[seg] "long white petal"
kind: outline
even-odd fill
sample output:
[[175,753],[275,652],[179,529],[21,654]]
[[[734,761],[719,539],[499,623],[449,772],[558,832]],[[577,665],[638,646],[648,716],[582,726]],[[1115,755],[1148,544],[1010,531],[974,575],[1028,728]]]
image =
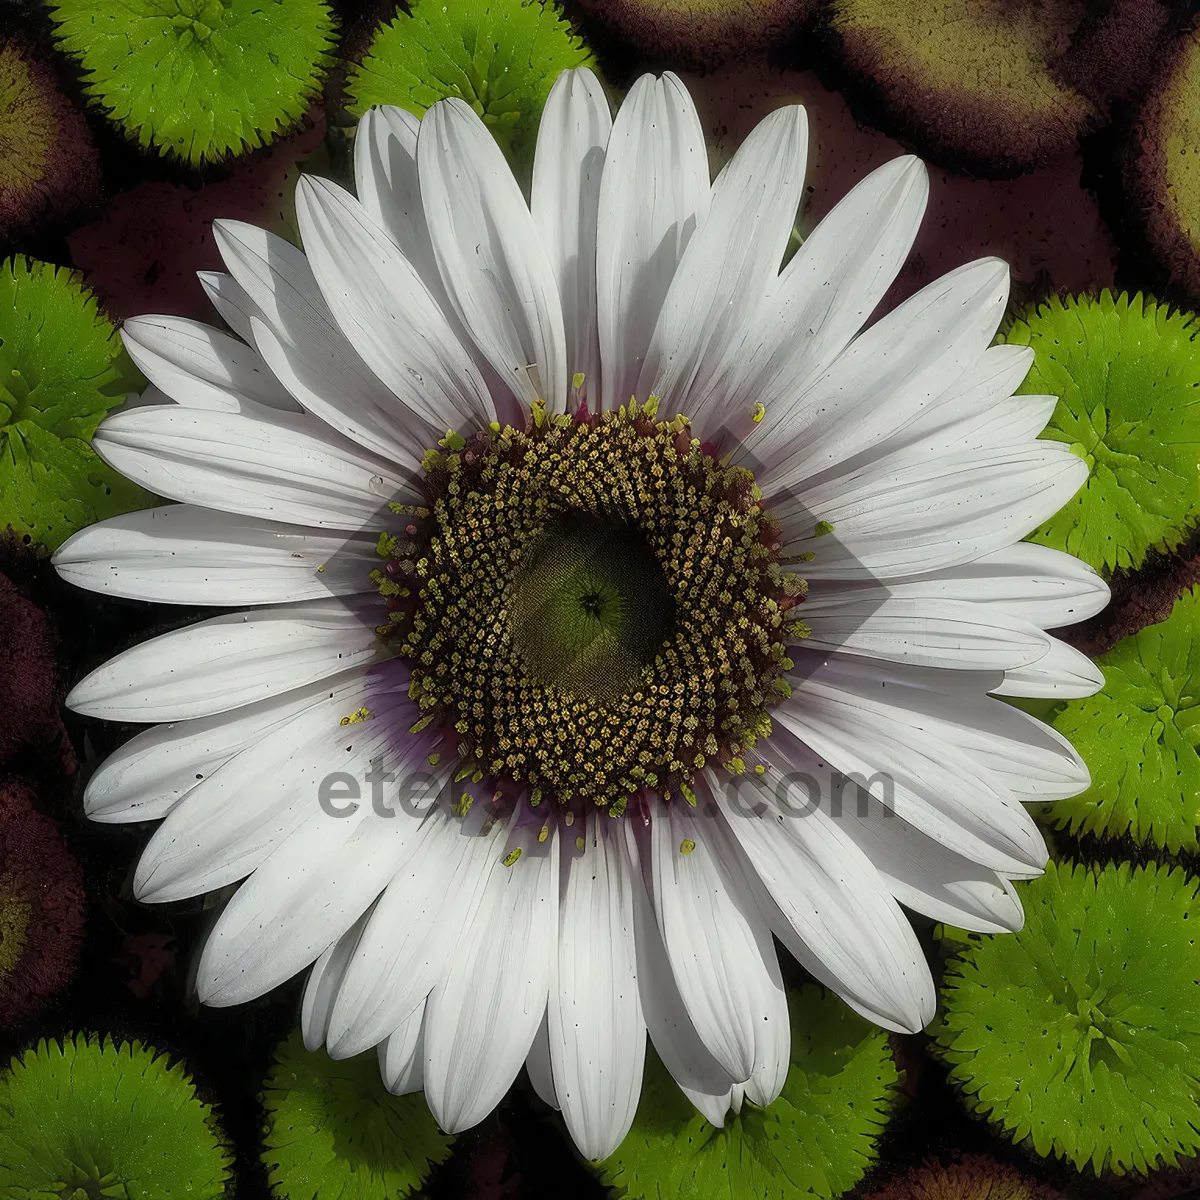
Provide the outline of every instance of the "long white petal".
[[596,242],[599,195],[605,151],[613,122],[604,90],[588,67],[563,72],[552,87],[541,118],[535,155],[531,197],[532,216],[555,273],[562,306],[567,362],[571,374],[584,374],[583,395],[600,395],[600,358],[596,314]]
[[690,95],[677,77],[669,71],[660,79],[644,75],[633,85],[617,113],[608,145],[600,189],[597,234],[597,318],[603,380],[602,408],[613,409],[626,402],[635,391],[653,331],[678,264],[692,235],[707,216],[710,192],[708,164],[703,132]]
[[[804,576],[814,579],[889,579],[957,566],[1009,546],[1057,511],[1088,478],[1087,464],[1059,443],[1037,442],[1020,448],[958,453],[900,466],[886,459],[778,501],[775,507],[791,536],[784,546],[787,554],[813,553],[813,560],[804,564]],[[814,531],[819,520],[833,524],[835,536],[821,536]]]
[[994,257],[967,264],[934,281],[862,333],[794,405],[778,415],[779,437],[792,441],[792,450],[762,476],[763,489],[789,491],[817,473],[879,443],[920,416],[981,357],[1002,318],[1009,290],[1008,266]]
[[434,257],[421,199],[416,154],[420,119],[406,110],[393,106],[372,107],[361,119],[354,140],[355,185],[359,201],[377,224],[389,233],[397,246],[443,309],[446,297]]
[[1047,849],[1036,825],[1000,776],[917,717],[907,721],[905,708],[893,702],[886,688],[876,695],[846,685],[841,678],[818,671],[804,678],[793,677],[793,695],[774,710],[776,719],[821,758],[846,775],[879,782],[885,791],[885,801],[897,814],[946,847],[1000,873],[1021,877],[1042,872]]
[[467,349],[463,347],[417,271],[353,196],[330,181],[305,175],[297,187],[297,215],[308,258],[322,293],[340,328],[373,372],[406,408],[432,427],[479,429],[496,417],[492,401]]
[[375,537],[346,537],[180,504],[124,514],[85,528],[71,537],[54,553],[53,562],[60,576],[76,586],[112,596],[163,603],[223,606],[275,604],[371,591],[370,571],[379,567]]
[[271,330],[274,344],[286,351],[286,369],[280,365],[281,350],[268,346],[263,348],[283,382],[302,405],[330,427],[371,450],[401,462],[415,462],[445,428],[431,428],[397,403],[394,393],[376,377],[338,327],[303,253],[285,240],[256,227],[239,222],[218,220],[213,223],[214,238],[225,262],[251,307],[245,317],[253,339],[252,319],[257,318]]
[[424,1049],[424,1034],[426,1005],[423,1001],[418,1008],[377,1048],[382,1077],[387,1090],[395,1095],[405,1095],[420,1091],[423,1087]]
[[552,825],[547,842],[535,844],[511,867],[495,855],[446,972],[429,996],[425,1030],[424,1082],[427,1102],[441,1129],[458,1133],[478,1123],[495,1107],[516,1077],[528,1053],[546,1005],[558,934],[559,867],[557,827]]
[[642,397],[652,394],[666,398],[674,411],[685,411],[697,422],[721,395],[714,388],[747,318],[756,313],[764,296],[775,284],[802,195],[808,139],[807,118],[802,106],[789,106],[772,112],[756,126],[713,184],[709,214],[685,249],[659,316],[638,383],[637,394]]
[[253,346],[253,337],[249,318],[259,312],[242,286],[228,272],[200,271],[197,276],[206,294],[222,318],[235,334],[248,344]]
[[301,1012],[301,1028],[306,1049],[313,1053],[323,1046],[327,1036],[330,1012],[350,958],[369,913],[370,909],[334,943],[328,948],[312,966],[303,992]]
[[851,702],[857,697],[888,708],[884,726],[902,733],[911,726],[933,745],[940,743],[966,755],[1000,781],[1021,801],[1049,801],[1066,798],[1084,791],[1091,783],[1086,765],[1068,741],[1045,723],[987,694],[995,691],[1004,678],[993,672],[979,674],[870,662],[846,656],[811,656],[820,662],[814,667],[802,650],[796,652],[799,681],[793,685],[803,691],[806,677],[835,688]]
[[1062,641],[1051,637],[1049,652],[1032,664],[1007,670],[1003,684],[994,689],[994,694],[1024,697],[1068,699],[1089,697],[1104,687],[1105,680],[1102,670],[1084,654]]
[[800,611],[812,634],[804,639],[804,646],[917,665],[954,669],[986,671],[1025,667],[1047,654],[1051,640],[1032,624],[993,607],[961,601],[929,597],[893,596],[889,588],[842,590],[828,588],[807,598]]
[[255,411],[257,405],[296,413],[300,409],[255,349],[231,335],[197,321],[171,316],[140,316],[126,320],[121,328],[122,340],[132,359],[151,382],[182,406],[230,412]]
[[548,1028],[548,1013],[544,1013],[525,1062],[527,1074],[534,1091],[543,1102],[555,1110],[561,1109],[554,1082]]
[[445,805],[440,805],[425,819],[416,853],[387,885],[356,949],[331,1016],[329,1039],[330,1054],[337,1058],[353,1057],[381,1041],[417,1006],[444,975],[451,955],[456,951],[471,900],[497,854],[502,831],[500,826],[487,835],[453,815]]
[[[345,774],[356,782],[364,779],[374,757],[388,757],[406,725],[379,718],[341,727],[341,719],[358,710],[369,696],[373,706],[381,703],[375,689],[359,681],[359,696],[347,697],[339,693],[312,706],[259,740],[251,752],[235,755],[192,789],[166,818],[149,841],[135,872],[134,894],[148,902],[165,902],[216,890],[247,876],[294,830],[310,818],[326,816],[320,802],[333,775]],[[369,802],[364,792],[356,802],[346,797],[349,787],[326,793],[337,797],[339,810]]]
[[871,173],[838,203],[799,248],[752,321],[747,321],[741,342],[730,355],[720,388],[725,397],[745,397],[747,404],[762,401],[769,416],[752,430],[756,456],[770,462],[778,450],[791,443],[785,420],[792,404],[828,368],[866,321],[898,273],[916,235],[928,197],[928,175],[918,159],[908,156],[891,161]]
[[164,634],[124,651],[79,681],[66,700],[67,706],[84,715],[129,722],[175,721],[208,716],[266,699],[374,660],[380,653],[374,625],[374,602],[351,597],[308,601],[293,605],[226,614]]
[[309,418],[280,413],[258,416],[187,409],[172,405],[119,411],[102,422],[92,440],[99,455],[121,473],[162,496],[207,508],[291,524],[356,531],[383,528],[391,501],[412,502],[419,497],[414,484],[418,463],[412,459],[398,467],[338,436]]
[[[751,863],[763,888],[778,909],[771,927],[802,965],[860,1012],[889,1029],[916,1033],[934,1016],[935,993],[930,973],[913,931],[866,855],[819,809],[798,820],[788,820],[770,803],[771,771],[766,776],[749,778],[736,794],[713,780],[710,793]],[[771,921],[770,906],[764,909]]]
[[632,873],[638,986],[648,1033],[663,1064],[688,1097],[710,1122],[719,1127],[728,1109],[735,1082],[710,1053],[692,1024],[669,964],[651,901],[644,884],[632,820],[622,820],[619,833],[625,838],[626,852],[634,869]]
[[1006,879],[928,838],[869,792],[855,788],[846,791],[846,779],[783,730],[777,730],[762,751],[786,789],[776,796],[777,805],[788,815],[803,820],[800,814],[816,808],[838,822],[840,828],[870,860],[888,891],[903,904],[934,919],[979,932],[1013,932],[1022,926],[1022,910],[1018,897]]
[[582,851],[564,849],[556,971],[550,990],[547,1033],[552,1067],[552,1090],[576,1145],[587,1159],[601,1159],[615,1150],[630,1129],[640,1096],[646,1034],[637,981],[633,902],[633,870],[621,838],[605,827],[613,822],[593,812],[588,818]]
[[[206,943],[197,971],[197,991],[202,1003],[222,1007],[242,1003],[265,993],[309,965],[358,921],[414,849],[420,819],[403,811],[382,807],[383,816],[370,804],[360,804],[353,813],[332,817],[316,803],[307,819],[275,848],[231,898]],[[418,766],[385,762],[381,753],[380,766],[401,788]]]
[[710,1052],[736,1083],[747,1081],[768,1051],[774,1059],[780,1087],[786,1074],[790,1043],[786,998],[770,932],[742,876],[741,859],[723,821],[699,821],[690,813],[656,799],[652,808],[649,840],[654,907],[672,971],[692,1024]]
[[157,725],[136,735],[107,758],[89,778],[84,793],[84,809],[90,819],[104,823],[123,823],[159,819],[167,815],[189,792],[231,758],[256,746],[262,739],[320,701],[340,702],[348,715],[358,706],[349,702],[362,696],[366,667],[356,669],[262,701],[213,716]]
[[[886,591],[896,598],[960,600],[989,606],[1027,621],[1041,629],[1055,629],[1082,621],[1098,613],[1107,605],[1110,594],[1107,584],[1093,568],[1070,555],[1035,543],[1019,542],[972,561],[922,576],[890,580]],[[815,580],[810,588],[809,600],[834,594],[853,595],[850,585]]]
[[439,272],[458,316],[492,366],[527,404],[541,397],[554,412],[565,411],[568,370],[562,312],[554,270],[517,184],[493,136],[469,105],[455,97],[435,104],[422,119],[417,151],[421,195]]

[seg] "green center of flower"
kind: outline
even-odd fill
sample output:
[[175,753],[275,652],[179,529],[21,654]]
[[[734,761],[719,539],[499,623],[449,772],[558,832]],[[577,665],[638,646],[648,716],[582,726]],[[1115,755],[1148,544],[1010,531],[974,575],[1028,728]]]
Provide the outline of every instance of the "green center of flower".
[[653,660],[675,627],[675,602],[660,564],[637,527],[608,521],[578,510],[569,510],[552,517],[543,533],[533,541],[524,561],[512,577],[508,607],[514,647],[528,675],[546,686],[597,698],[621,695]]
[[781,570],[779,534],[748,471],[725,466],[702,448],[684,420],[655,421],[655,403],[601,416],[552,417],[538,406],[525,430],[496,427],[467,441],[453,434],[425,458],[428,507],[408,511],[403,532],[380,539],[387,565],[375,577],[391,613],[385,630],[412,664],[411,694],[424,712],[415,729],[440,720],[459,735],[458,755],[473,771],[528,783],[535,798],[586,799],[620,813],[631,795],[643,787],[691,798],[690,780],[712,761],[740,768],[743,751],[771,729],[766,706],[787,693],[785,643],[800,632],[786,614],[804,593],[804,581]]

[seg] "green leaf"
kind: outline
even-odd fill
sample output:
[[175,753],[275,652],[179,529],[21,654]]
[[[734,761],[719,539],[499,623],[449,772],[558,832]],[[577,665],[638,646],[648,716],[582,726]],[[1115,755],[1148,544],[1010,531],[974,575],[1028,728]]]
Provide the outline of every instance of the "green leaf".
[[62,1043],[44,1040],[13,1062],[11,1069],[0,1078],[0,1194],[6,1197],[106,1196],[161,1200],[218,1200],[225,1196],[231,1161],[210,1108],[196,1097],[195,1090],[181,1064],[170,1066],[166,1057],[138,1042],[115,1044],[112,1039],[78,1033]]
[[1129,835],[1139,843],[1151,842],[1173,853],[1200,850],[1200,643],[1194,636],[1200,625],[1200,591],[1193,589],[1178,599],[1168,619],[1125,639],[1097,660],[1105,675],[1105,687],[1093,697],[1062,703],[1051,724],[1074,745],[1091,771],[1091,787],[1081,795],[1055,803],[1049,810],[1058,828],[1110,837]]
[[1200,955],[1195,942],[1200,913],[1196,881],[1177,868],[1112,866],[1099,870],[1051,862],[1044,877],[1019,886],[1026,913],[1025,927],[1016,935],[973,936],[948,967],[943,993],[944,1015],[935,1035],[951,1067],[949,1076],[972,1106],[1015,1141],[1028,1140],[1037,1154],[1063,1157],[1078,1169],[1145,1172],[1200,1150]]
[[373,105],[395,105],[420,116],[437,101],[453,96],[468,102],[482,118],[516,168],[526,170],[531,166],[538,124],[551,87],[563,69],[595,65],[589,51],[573,33],[556,2],[539,0],[412,0],[410,16],[400,13],[378,31],[362,64],[351,75],[346,87],[352,100],[350,111],[358,117]]
[[1019,392],[1060,397],[1043,437],[1065,443],[1089,465],[1090,478],[1075,496],[1029,538],[1072,554],[1102,571],[1141,565],[1150,549],[1177,547],[1200,512],[1200,411],[1196,390],[1200,385],[1200,349],[1194,344],[1200,325],[1192,315],[1175,312],[1140,295],[1115,298],[1106,290],[1097,298],[1051,299],[1006,331],[1004,342],[1032,346],[1036,360]]
[[712,1196],[753,1197],[757,1200],[790,1200],[800,1196],[836,1197],[855,1185],[873,1159],[876,1139],[888,1118],[892,1092],[900,1077],[890,1053],[886,1034],[852,1012],[836,996],[810,984],[790,997],[792,1041],[791,1067],[780,1098],[764,1109],[748,1102],[718,1130],[696,1112],[651,1049],[648,1053],[643,1091],[634,1125],[616,1152],[595,1166],[604,1183],[633,1199],[682,1200]]
[[78,58],[86,70],[86,91],[144,147],[154,146],[192,164],[240,153],[267,143],[303,116],[330,62],[335,23],[325,0],[52,0],[52,15],[59,47]]
[[420,1187],[434,1166],[446,1160],[453,1139],[439,1132],[421,1094],[396,1097],[385,1090],[375,1052],[340,1061],[331,1060],[325,1052],[307,1052],[298,1030],[280,1045],[262,1097],[267,1114],[264,1158],[275,1193],[284,1200],[322,1200],[326,1197],[340,1197],[344,1200],[398,1200]]
[[89,441],[102,418],[143,382],[126,354],[113,324],[99,312],[94,297],[67,271],[45,263],[13,259],[0,266],[0,530],[8,526],[53,550],[75,531],[98,520],[153,504],[155,498],[102,463]]

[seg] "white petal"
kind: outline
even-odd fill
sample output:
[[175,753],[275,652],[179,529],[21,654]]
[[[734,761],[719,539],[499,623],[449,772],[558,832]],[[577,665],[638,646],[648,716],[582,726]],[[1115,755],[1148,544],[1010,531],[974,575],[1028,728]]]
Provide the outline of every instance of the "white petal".
[[874,695],[847,684],[843,677],[819,670],[805,678],[792,677],[793,694],[772,713],[779,722],[820,757],[846,775],[882,784],[885,801],[897,814],[946,847],[1000,873],[1016,876],[1040,873],[1046,860],[1045,844],[1035,823],[1000,777],[944,736],[944,728],[910,715],[905,703],[893,703],[886,689]]
[[[858,1011],[887,1028],[905,1032],[919,1031],[934,1015],[935,993],[929,971],[914,933],[869,860],[833,821],[818,809],[799,820],[787,820],[770,803],[769,786],[775,786],[769,774],[747,778],[739,795],[713,780],[712,795],[777,910],[771,927],[801,964]],[[762,802],[769,807],[760,815],[758,805]]]
[[735,1083],[745,1083],[770,1051],[782,1087],[790,1052],[787,1003],[770,932],[742,875],[741,859],[723,821],[699,821],[690,813],[656,799],[651,814],[650,834],[652,891],[659,927],[676,982],[694,1028],[710,1052]]
[[[340,721],[358,709],[368,697],[374,709],[387,701],[377,692],[378,682],[358,683],[358,697],[337,694],[314,705],[259,740],[251,752],[235,755],[188,793],[155,832],[142,855],[133,882],[136,897],[154,903],[189,897],[226,886],[249,875],[290,833],[311,818],[329,819],[321,804],[323,785],[338,773],[363,781],[374,757],[388,754],[405,726],[383,716],[342,727]],[[343,790],[338,790],[338,808],[360,807],[364,800],[342,802]]]
[[775,284],[802,195],[808,139],[807,118],[802,106],[781,107],[758,123],[712,186],[710,211],[683,254],[658,319],[636,391],[641,398],[652,394],[667,398],[672,412],[683,411],[699,420],[721,394],[713,388],[748,320],[756,313],[764,296]]
[[646,1031],[639,995],[634,941],[633,872],[622,838],[604,826],[613,822],[593,813],[588,817],[583,851],[561,850],[568,859],[563,870],[555,977],[551,985],[548,1012],[548,1042],[552,1065],[552,1089],[574,1142],[586,1159],[597,1160],[615,1151],[632,1125],[641,1090]]
[[162,406],[119,411],[102,422],[93,439],[96,450],[116,470],[160,495],[212,509],[295,524],[348,530],[383,529],[389,501],[416,501],[414,461],[401,468],[370,454],[307,418],[280,413],[258,416]]
[[1092,695],[1104,687],[1105,679],[1102,670],[1084,654],[1058,639],[1050,638],[1050,649],[1046,655],[1030,665],[1006,671],[1003,684],[993,690],[996,695],[1065,699],[1084,698]]
[[[197,974],[197,991],[202,1002],[219,1008],[246,1002],[281,984],[314,961],[361,917],[414,849],[420,820],[409,813],[383,807],[383,817],[369,803],[344,816],[331,816],[314,803],[306,820],[273,849],[227,904],[205,946]],[[378,742],[381,768],[401,786],[417,766],[397,765],[384,738]]]
[[1022,926],[1022,908],[1008,880],[933,841],[899,817],[871,793],[859,788],[845,789],[846,779],[784,731],[777,729],[763,752],[789,789],[775,796],[778,807],[794,820],[815,806],[828,815],[873,864],[887,890],[900,902],[936,920],[980,932],[1013,932]]
[[280,603],[371,591],[374,587],[369,576],[380,565],[374,538],[307,532],[291,526],[184,505],[172,505],[121,515],[88,527],[66,540],[52,558],[59,575],[73,585],[112,596],[164,603],[229,606]]
[[110,824],[160,819],[168,814],[189,792],[221,766],[320,701],[340,702],[347,714],[356,710],[350,699],[361,697],[366,669],[360,668],[229,712],[182,722],[157,725],[136,735],[108,757],[88,780],[84,795],[84,809],[90,819]]
[[720,1126],[727,1111],[734,1082],[707,1049],[692,1024],[670,967],[652,905],[642,878],[632,820],[621,820],[619,833],[625,838],[626,852],[634,869],[632,875],[638,984],[644,1018],[652,1042],[664,1066],[692,1102],[713,1124]]
[[458,952],[469,905],[497,854],[504,833],[499,825],[487,836],[453,816],[445,805],[438,805],[424,821],[417,851],[386,887],[365,930],[347,972],[330,1020],[329,1051],[336,1058],[351,1057],[379,1043],[420,1004],[436,983],[444,976],[450,956]]
[[553,412],[563,412],[566,406],[567,364],[563,319],[554,270],[518,186],[493,136],[472,109],[460,99],[452,98],[435,104],[424,116],[418,141],[418,162],[421,193],[436,260],[453,307],[485,357],[527,405],[542,398]]
[[253,346],[253,340],[249,318],[259,312],[242,286],[229,273],[212,271],[199,271],[197,276],[206,294],[221,317],[237,336],[248,344]]
[[[988,450],[997,447],[1018,447],[1039,437],[1058,403],[1054,396],[1012,395],[1026,375],[1033,356],[1028,347],[1002,345],[989,347],[957,380],[897,431],[870,445],[868,438],[854,444],[862,447],[848,457],[832,462],[828,472],[842,477],[855,469],[886,458],[889,463],[900,465],[955,452]],[[777,464],[789,460],[786,449],[776,459]],[[808,487],[824,477],[820,474],[805,481]]]
[[331,1009],[354,947],[369,914],[369,910],[353,926],[325,951],[311,968],[302,997],[301,1026],[305,1047],[310,1053],[319,1050],[325,1043]]
[[[1063,506],[1087,479],[1087,465],[1061,444],[1037,442],[1022,448],[952,454],[902,466],[883,460],[778,501],[774,508],[793,537],[784,545],[787,555],[814,552],[814,560],[804,563],[803,574],[810,579],[889,579],[956,566],[1012,545]],[[834,525],[834,536],[817,536],[814,531],[817,520]]]
[[379,651],[372,600],[326,598],[278,607],[225,614],[151,639],[114,657],[78,683],[67,698],[66,705],[83,715],[128,722],[173,721],[213,715],[289,691],[375,659]]
[[420,119],[410,112],[395,106],[372,107],[360,120],[354,143],[355,182],[358,199],[375,222],[388,233],[444,311],[446,297],[434,257],[421,199],[416,157]]
[[852,697],[860,697],[889,706],[888,725],[902,731],[913,726],[933,744],[940,742],[961,751],[1001,781],[1020,801],[1045,801],[1067,798],[1086,790],[1090,783],[1087,767],[1068,741],[1045,723],[985,693],[995,690],[1001,680],[995,673],[975,674],[866,662],[843,656],[830,656],[819,666],[812,669],[800,650],[797,663],[801,678],[808,674]]
[[142,316],[126,320],[121,328],[122,339],[131,358],[151,382],[183,407],[254,414],[257,405],[289,412],[299,411],[296,404],[254,348],[226,333],[197,321],[171,316]]
[[599,197],[597,236],[597,319],[602,366],[603,404],[596,407],[613,409],[626,402],[635,391],[650,340],[678,264],[693,233],[707,216],[710,195],[708,161],[702,129],[687,88],[669,71],[660,80],[646,74],[636,81],[619,109],[608,144]]
[[1027,666],[1047,654],[1050,639],[1030,623],[989,606],[931,597],[892,596],[889,588],[840,589],[829,587],[809,595],[801,609],[804,623],[812,632],[804,640],[805,648],[832,650],[902,663],[952,669],[990,671]]
[[552,825],[548,840],[525,852],[513,866],[506,866],[496,854],[468,917],[447,972],[429,995],[425,1032],[425,1095],[431,1111],[442,1129],[452,1134],[476,1125],[496,1106],[516,1077],[528,1053],[547,1001],[553,957],[557,949],[559,873],[557,827]]
[[383,1042],[379,1044],[378,1051],[381,1072],[386,1089],[394,1095],[405,1095],[421,1091],[423,1086],[424,1046],[424,1022],[426,1006],[424,1002]]
[[325,300],[346,337],[375,374],[405,407],[434,429],[479,428],[494,419],[495,412],[481,376],[417,272],[386,233],[378,227],[354,197],[330,181],[304,175],[297,189],[297,216],[308,259]]
[[764,403],[769,416],[754,429],[755,455],[767,462],[790,441],[784,421],[793,403],[836,358],[863,325],[896,276],[914,240],[929,195],[925,166],[912,156],[895,159],[874,171],[842,199],[801,245],[752,321],[747,322],[741,343],[731,355],[721,388],[724,395]]
[[[767,491],[791,491],[818,473],[880,443],[916,419],[930,407],[980,359],[1003,315],[1009,290],[1008,266],[999,259],[983,259],[957,269],[924,288],[861,334],[816,382],[802,393],[802,399],[776,417],[776,436],[792,442],[792,450],[761,473],[760,485]],[[755,454],[767,453],[767,447],[755,445]]]
[[568,371],[585,375],[584,395],[600,395],[600,357],[596,315],[596,250],[597,216],[602,170],[612,123],[607,97],[595,76],[587,67],[562,72],[551,90],[541,117],[534,163],[531,200],[532,216],[555,273],[563,314]]
[[[984,604],[1023,619],[1041,629],[1054,629],[1084,620],[1103,610],[1111,594],[1106,583],[1093,568],[1068,554],[1034,543],[1020,542],[976,560],[916,578],[891,580],[886,590],[895,597],[956,599]],[[819,592],[823,595],[837,584],[815,583],[808,598]]]
[[281,238],[245,223],[218,220],[213,223],[214,238],[226,263],[253,306],[246,320],[256,317],[270,328],[274,341],[287,355],[282,365],[280,349],[267,348],[283,382],[304,407],[345,436],[398,462],[417,462],[430,444],[430,435],[441,436],[445,427],[432,430],[398,404],[392,391],[375,376],[337,326],[303,253]]
[[561,1108],[554,1085],[548,1027],[548,1014],[544,1013],[526,1060],[525,1066],[531,1084],[538,1097],[548,1106],[556,1110]]

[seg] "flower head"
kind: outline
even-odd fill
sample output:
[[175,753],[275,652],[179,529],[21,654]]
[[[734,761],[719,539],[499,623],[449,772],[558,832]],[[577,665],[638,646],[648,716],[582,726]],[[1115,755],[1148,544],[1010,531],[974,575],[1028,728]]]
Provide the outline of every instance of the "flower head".
[[89,439],[104,415],[124,402],[127,393],[140,382],[110,320],[98,310],[96,299],[67,271],[42,262],[13,257],[0,265],[0,510],[17,534],[54,549],[72,532],[99,519],[153,502],[153,498],[98,459]]
[[0,1108],[7,1117],[0,1129],[0,1189],[13,1196],[153,1196],[160,1199],[223,1200],[232,1160],[210,1106],[199,1099],[181,1063],[170,1065],[166,1055],[135,1041],[118,1044],[108,1037],[79,1033],[58,1041],[43,1041],[17,1058],[0,1078]]
[[329,62],[335,22],[325,0],[86,0],[52,0],[51,6],[58,46],[81,60],[89,95],[143,147],[151,146],[193,164],[239,154],[269,142],[302,118]]
[[1200,914],[1197,881],[1178,869],[1109,865],[1101,870],[1079,865],[1050,863],[1044,877],[1021,889],[1028,912],[1027,926],[1014,938],[972,938],[948,967],[944,992],[945,1016],[936,1036],[951,1066],[949,1079],[961,1088],[969,1104],[1016,1141],[1029,1139],[1037,1154],[1063,1157],[1078,1170],[1145,1173],[1164,1163],[1173,1166],[1200,1147],[1197,1053],[1200,1048],[1200,1007],[1195,920]]
[[908,251],[926,203],[926,173],[904,157],[867,176],[780,269],[803,190],[805,111],[786,107],[763,121],[713,184],[693,102],[675,76],[639,79],[614,120],[595,77],[584,68],[559,76],[541,121],[528,206],[485,123],[459,98],[435,103],[422,118],[387,107],[365,114],[355,140],[357,197],[319,178],[300,181],[297,207],[304,252],[251,226],[218,222],[215,235],[230,272],[207,282],[234,335],[165,316],[127,322],[129,352],[172,403],[145,406],[106,421],[96,442],[112,465],[180,503],[85,530],[56,555],[59,572],[82,585],[142,599],[248,607],[134,647],[80,682],[69,702],[84,714],[160,724],[129,742],[92,777],[84,803],[97,820],[165,819],[141,860],[134,887],[149,902],[189,896],[245,879],[208,940],[197,978],[202,999],[223,1006],[254,997],[310,964],[306,1028],[336,1059],[384,1045],[389,1075],[417,1084],[445,1132],[467,1129],[497,1104],[525,1061],[588,1158],[610,1154],[634,1120],[648,1030],[662,1064],[712,1123],[747,1101],[766,1107],[783,1088],[792,1037],[773,933],[815,977],[880,1026],[914,1031],[933,1016],[933,981],[900,903],[971,930],[1013,930],[1022,920],[1009,880],[1041,872],[1046,847],[1021,802],[1078,793],[1088,773],[1065,741],[995,695],[1086,694],[1099,683],[1087,660],[1044,632],[1099,610],[1108,591],[1094,571],[1053,549],[1019,543],[1083,483],[1087,467],[1064,446],[1036,439],[1054,403],[1013,395],[1032,358],[1027,348],[988,348],[1007,301],[1007,268],[987,259],[954,271],[863,331]]
[[540,115],[555,78],[565,69],[592,65],[591,56],[564,18],[555,0],[410,0],[407,12],[400,11],[378,30],[362,63],[351,74],[347,82],[353,115],[362,116],[372,105],[398,106],[420,117],[435,102],[454,95],[474,107],[514,163],[525,169],[531,162]]

